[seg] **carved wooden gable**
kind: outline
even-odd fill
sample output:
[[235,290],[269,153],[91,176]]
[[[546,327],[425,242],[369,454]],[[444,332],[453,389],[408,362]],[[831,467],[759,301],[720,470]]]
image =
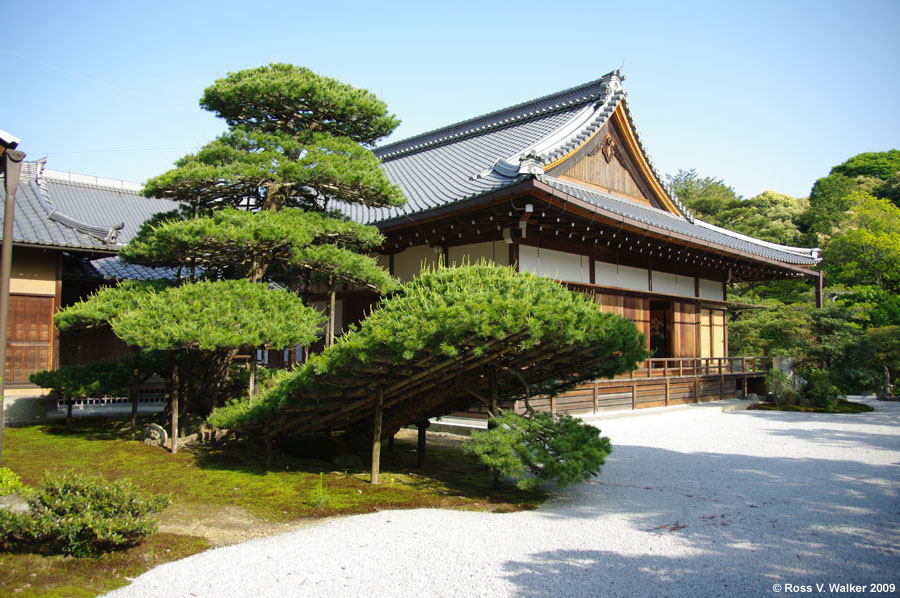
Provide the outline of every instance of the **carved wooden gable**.
[[675,213],[679,213],[651,171],[621,107],[620,106],[606,124],[590,139],[578,149],[549,167],[546,172],[561,179],[592,187],[628,200],[666,210]]

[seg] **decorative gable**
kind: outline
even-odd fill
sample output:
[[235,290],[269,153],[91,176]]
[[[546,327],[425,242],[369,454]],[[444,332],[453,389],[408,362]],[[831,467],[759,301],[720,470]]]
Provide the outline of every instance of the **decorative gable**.
[[645,155],[632,128],[624,103],[619,103],[602,127],[576,149],[545,166],[545,173],[560,179],[594,188],[630,201],[664,210],[681,217],[684,213],[677,207],[661,184]]
[[558,175],[563,180],[595,186],[602,190],[648,205],[653,205],[650,200],[641,189],[631,172],[623,163],[621,147],[608,132],[604,138],[578,160],[571,164],[562,174]]

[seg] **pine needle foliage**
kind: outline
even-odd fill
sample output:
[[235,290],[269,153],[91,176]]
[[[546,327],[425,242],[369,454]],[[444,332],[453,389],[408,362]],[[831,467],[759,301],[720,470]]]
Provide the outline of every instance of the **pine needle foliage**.
[[214,82],[203,94],[200,105],[228,122],[229,130],[197,152],[178,160],[175,168],[148,181],[144,193],[189,202],[200,212],[228,207],[248,206],[278,211],[285,207],[300,207],[313,211],[328,211],[337,203],[354,203],[380,207],[402,205],[405,201],[399,189],[391,184],[379,166],[379,161],[369,149],[379,139],[391,133],[400,122],[388,112],[384,103],[369,92],[314,73],[308,69],[286,64],[272,64],[233,73]]
[[545,482],[554,482],[561,488],[590,479],[598,474],[612,448],[609,438],[601,436],[600,429],[564,414],[535,413],[530,418],[508,410],[499,416],[491,417],[489,421],[493,427],[485,431],[474,431],[464,445],[464,452],[478,456],[481,461],[499,475],[514,478],[519,488],[532,489]]
[[[236,403],[215,411],[209,421],[214,425],[231,428],[264,427],[276,419],[280,409],[301,409],[303,405],[315,405],[326,411],[345,404],[359,407],[359,418],[372,417],[367,401],[372,400],[378,387],[388,387],[434,364],[448,363],[446,370],[462,372],[456,365],[475,361],[498,370],[501,398],[513,400],[529,396],[562,392],[583,381],[613,375],[632,369],[646,356],[644,341],[633,322],[612,314],[601,313],[592,298],[571,292],[551,280],[512,270],[482,264],[455,268],[439,267],[421,275],[375,309],[355,331],[349,332],[253,402]],[[481,368],[426,393],[386,396],[386,404],[402,400],[422,404],[409,417],[445,413],[459,401],[474,402],[465,389],[483,393],[487,382]],[[353,424],[356,411],[333,424],[320,424],[325,428]]]
[[160,350],[196,349],[206,351],[252,347],[281,348],[313,342],[322,318],[314,309],[304,306],[300,298],[286,291],[271,290],[264,284],[240,280],[205,281],[168,288],[149,297],[140,308],[124,312],[111,321],[114,333],[128,344],[144,348]]

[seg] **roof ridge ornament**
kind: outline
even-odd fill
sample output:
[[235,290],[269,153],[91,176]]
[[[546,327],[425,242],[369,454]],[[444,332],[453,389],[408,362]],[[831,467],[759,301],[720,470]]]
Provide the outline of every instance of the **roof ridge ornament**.
[[543,159],[537,154],[531,151],[521,155],[519,161],[518,174],[523,174],[540,175],[544,174]]

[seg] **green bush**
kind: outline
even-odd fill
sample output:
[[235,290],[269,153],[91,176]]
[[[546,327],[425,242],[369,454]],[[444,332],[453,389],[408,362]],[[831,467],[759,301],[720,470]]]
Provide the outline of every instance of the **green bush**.
[[792,405],[797,404],[801,394],[799,389],[788,376],[781,371],[776,369],[772,369],[767,376],[767,385],[769,389],[775,396],[775,402],[778,404],[788,404]]
[[20,477],[10,469],[6,468],[0,468],[0,496],[12,494],[20,492],[24,487]]
[[807,375],[807,385],[804,391],[806,397],[815,406],[828,411],[834,411],[837,407],[840,390],[831,382],[831,378],[828,373],[824,370],[816,368],[809,368]]
[[530,418],[508,411],[499,416],[490,418],[491,425],[497,426],[485,431],[475,431],[464,445],[464,452],[478,456],[483,463],[500,475],[515,478],[519,488],[526,489],[533,488],[546,481],[553,481],[561,487],[584,481],[598,474],[612,448],[609,438],[600,436],[600,429],[563,414],[536,413]]
[[155,532],[159,521],[148,518],[149,514],[159,512],[170,504],[169,498],[164,496],[144,497],[128,481],[108,482],[100,478],[67,472],[62,474],[47,474],[39,487],[29,499],[30,513],[12,513],[7,510],[0,510],[0,546],[5,549],[31,547],[51,553],[60,553],[78,557],[95,556],[105,551],[133,546],[145,536]]

